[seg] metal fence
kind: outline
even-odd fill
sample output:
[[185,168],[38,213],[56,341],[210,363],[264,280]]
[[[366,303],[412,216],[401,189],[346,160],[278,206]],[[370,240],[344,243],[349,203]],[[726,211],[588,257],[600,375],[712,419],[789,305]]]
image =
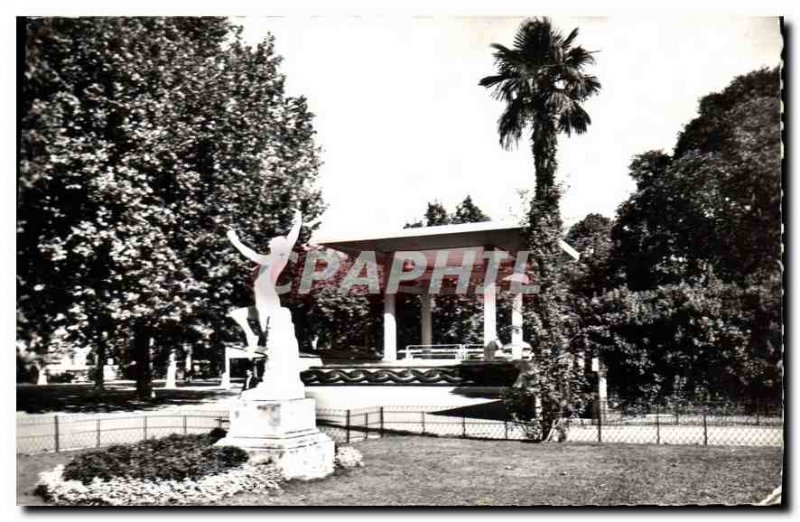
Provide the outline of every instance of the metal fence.
[[[605,408],[602,415],[595,414],[593,418],[572,417],[561,421],[567,442],[692,445],[737,446],[783,446],[783,427],[782,410],[774,407],[756,409],[694,405],[690,406],[650,406],[646,408]],[[537,431],[534,423],[517,422],[504,414],[484,415],[472,413],[471,407],[445,408],[434,406],[387,406],[358,409],[338,410],[323,409],[317,411],[318,427],[338,442],[347,443],[382,436],[389,433],[499,440],[524,440]]]
[[178,434],[205,433],[216,427],[227,427],[229,411],[193,411],[184,413],[113,414],[95,415],[69,415],[59,414],[26,418],[17,417],[17,454],[25,454],[82,449],[137,442],[146,439],[163,437],[174,433]]
[[[562,422],[567,442],[735,446],[783,446],[783,427],[782,408],[771,405],[752,407],[709,405],[604,407],[601,416],[594,407],[594,418],[573,417]],[[429,406],[389,406],[354,409],[317,409],[317,427],[338,443],[350,443],[391,434],[400,434],[502,440],[525,440],[534,429],[533,423],[516,422],[506,415],[500,403],[457,407]],[[17,419],[17,453],[34,453],[80,449],[132,442],[174,434],[204,433],[215,427],[227,428],[229,411],[195,411],[183,413],[80,415],[57,415]]]

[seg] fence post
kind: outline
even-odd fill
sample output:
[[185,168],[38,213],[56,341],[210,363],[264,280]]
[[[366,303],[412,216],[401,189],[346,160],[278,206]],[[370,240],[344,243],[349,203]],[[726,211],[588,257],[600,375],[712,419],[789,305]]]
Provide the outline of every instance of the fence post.
[[421,413],[421,420],[422,432],[423,436],[426,432],[425,421],[425,412],[423,411],[419,413]]
[[660,407],[656,405],[656,445],[660,444]]
[[757,426],[760,425],[760,419],[759,402],[757,398],[755,402],[756,418],[756,424]]
[[508,422],[507,418],[504,418],[504,436],[505,440],[509,440]]
[[59,452],[60,451],[59,430],[60,432],[59,423],[59,419],[58,414],[54,414],[54,425],[55,447],[55,452]]
[[380,408],[380,436],[383,437],[384,435],[384,408],[382,405]]
[[147,440],[148,436],[147,416],[145,416],[147,415],[143,416],[143,430],[144,440]]
[[346,443],[350,444],[350,427],[351,415],[351,411],[349,408],[346,412]]
[[183,415],[183,431],[184,435],[188,434],[188,430],[187,415]]
[[467,434],[466,429],[466,413],[464,410],[462,413],[462,438],[466,438]]
[[101,445],[101,419],[97,417],[96,422],[96,447],[100,447]]
[[704,441],[704,445],[708,446],[708,441],[707,420],[707,410],[706,406],[703,406],[703,423]]
[[364,436],[364,440],[368,439],[368,434],[370,429],[369,422],[369,412],[366,412],[364,416],[364,423],[365,427]]
[[599,401],[598,403],[597,416],[597,429],[598,443],[602,443],[602,405]]

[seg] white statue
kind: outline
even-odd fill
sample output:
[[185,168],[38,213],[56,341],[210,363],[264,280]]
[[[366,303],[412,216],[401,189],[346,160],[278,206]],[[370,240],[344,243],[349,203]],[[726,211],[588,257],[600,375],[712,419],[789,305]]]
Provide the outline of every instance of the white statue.
[[[291,311],[281,306],[275,283],[288,262],[291,251],[298,238],[301,225],[301,213],[295,212],[294,225],[286,237],[276,237],[269,242],[270,252],[266,255],[259,254],[242,244],[233,230],[227,233],[231,241],[242,254],[259,265],[255,285],[255,309],[260,327],[266,334],[266,361],[261,381],[255,387],[243,391],[239,399],[233,402],[230,417],[230,428],[224,438],[215,443],[221,446],[237,446],[245,449],[254,462],[270,462],[277,465],[285,479],[299,478],[304,479],[320,478],[331,474],[334,469],[334,442],[316,427],[315,400],[305,397],[305,390],[300,375],[300,357]],[[243,355],[261,355],[256,352],[258,337],[247,322],[254,307],[235,309],[230,313],[247,335],[248,349]],[[227,366],[224,377],[230,378]]]
[[[296,210],[294,214],[294,221],[292,229],[285,237],[279,236],[269,240],[269,253],[265,255],[256,252],[242,243],[233,229],[228,230],[227,235],[232,244],[246,257],[257,264],[257,276],[254,283],[255,299],[255,311],[258,317],[258,322],[262,332],[266,333],[268,320],[275,312],[281,308],[279,296],[276,289],[276,283],[281,273],[288,263],[290,254],[299,236],[302,222],[302,216],[300,211]],[[248,322],[253,307],[244,307],[232,310],[229,314],[243,330],[246,336],[248,349],[254,351],[258,344],[258,335],[253,331]]]

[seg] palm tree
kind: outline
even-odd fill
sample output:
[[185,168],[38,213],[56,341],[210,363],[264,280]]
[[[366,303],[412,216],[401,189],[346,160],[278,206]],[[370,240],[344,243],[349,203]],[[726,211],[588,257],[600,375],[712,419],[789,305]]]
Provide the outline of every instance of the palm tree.
[[562,132],[568,135],[584,133],[592,120],[580,104],[600,90],[600,84],[595,76],[584,73],[585,67],[595,62],[592,53],[579,46],[572,46],[579,31],[574,29],[565,37],[552,26],[548,18],[525,20],[518,29],[511,49],[496,43],[492,44],[497,74],[480,79],[479,85],[493,89],[493,96],[506,102],[506,108],[497,122],[501,145],[507,149],[517,144],[523,133],[530,127],[536,178],[536,200],[541,201],[552,195],[556,166],[557,135]]

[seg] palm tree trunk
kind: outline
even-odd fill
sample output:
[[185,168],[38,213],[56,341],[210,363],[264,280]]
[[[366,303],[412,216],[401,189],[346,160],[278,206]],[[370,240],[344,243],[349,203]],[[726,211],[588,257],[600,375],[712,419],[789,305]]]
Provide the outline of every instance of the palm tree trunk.
[[[555,185],[555,174],[557,167],[556,155],[557,149],[557,135],[555,127],[544,118],[537,118],[536,122],[533,127],[532,142],[532,150],[534,158],[535,174],[535,200],[543,202],[553,197],[552,193]],[[543,119],[545,123],[540,123]]]

